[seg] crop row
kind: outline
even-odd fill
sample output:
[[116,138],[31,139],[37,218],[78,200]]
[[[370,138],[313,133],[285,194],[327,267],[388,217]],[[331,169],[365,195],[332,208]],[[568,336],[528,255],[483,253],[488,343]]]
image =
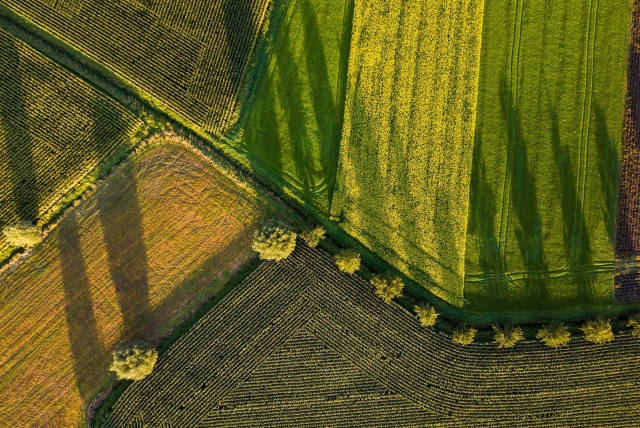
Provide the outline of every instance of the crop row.
[[18,221],[34,221],[80,180],[88,174],[106,157],[129,138],[138,120],[118,104],[63,68],[7,33],[0,30],[0,79],[4,83],[0,98],[0,227]]
[[97,0],[84,1],[81,10],[68,12],[61,3],[54,10],[43,0],[7,0],[6,4],[17,12],[60,38],[117,74],[161,101],[171,109],[209,131],[216,133],[222,132],[229,123],[237,101],[237,95],[248,60],[266,13],[267,0],[206,2],[194,1],[177,2],[161,1],[145,6],[137,2],[104,2]]
[[631,422],[640,413],[640,401],[633,395],[640,382],[640,370],[634,362],[640,348],[640,341],[625,333],[609,344],[596,346],[581,339],[574,340],[567,348],[552,350],[535,341],[525,341],[510,349],[499,349],[490,344],[475,344],[462,348],[452,343],[449,337],[422,327],[398,305],[387,305],[375,296],[371,286],[360,278],[340,272],[329,254],[299,244],[293,254],[282,262],[266,262],[208,314],[161,358],[155,373],[130,387],[114,406],[110,427],[139,414],[143,422],[152,425],[186,423],[190,426],[340,426],[345,424],[379,426],[471,426],[558,425],[622,426]]

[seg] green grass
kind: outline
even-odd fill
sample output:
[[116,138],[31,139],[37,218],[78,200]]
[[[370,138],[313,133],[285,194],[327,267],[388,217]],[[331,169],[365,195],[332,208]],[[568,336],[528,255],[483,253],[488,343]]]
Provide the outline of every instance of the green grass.
[[374,252],[442,299],[457,306],[463,306],[464,259],[476,96],[482,24],[482,1],[442,3],[438,1],[404,2],[399,0],[371,2],[358,0],[355,4],[353,33],[349,64],[344,125],[336,187],[331,211],[342,227]]
[[613,290],[613,250],[625,89],[625,74],[628,45],[629,4],[625,1],[614,2],[573,0],[531,1],[514,0],[509,2],[487,2],[485,8],[467,246],[465,296],[468,308],[479,310],[553,310],[611,303]]
[[295,0],[284,4],[278,4],[270,30],[271,37],[267,43],[269,58],[264,72],[253,96],[253,103],[247,118],[244,132],[238,144],[240,148],[247,152],[253,162],[267,167],[268,172],[300,192],[305,200],[314,202],[318,207],[328,210],[337,167],[337,159],[344,106],[344,86],[351,28],[352,0],[327,1]]

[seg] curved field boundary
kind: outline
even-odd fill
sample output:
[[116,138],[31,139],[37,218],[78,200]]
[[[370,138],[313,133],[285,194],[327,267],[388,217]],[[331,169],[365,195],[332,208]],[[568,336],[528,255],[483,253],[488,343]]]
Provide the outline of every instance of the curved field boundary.
[[161,426],[232,426],[236,427],[275,426],[370,426],[389,427],[429,426],[554,427],[561,426],[620,427],[633,425],[640,415],[640,400],[635,392],[640,381],[640,368],[635,363],[640,347],[640,341],[624,333],[605,346],[596,346],[575,338],[566,349],[552,350],[534,341],[527,341],[510,350],[502,350],[491,344],[474,344],[464,348],[454,345],[448,337],[422,327],[398,305],[387,305],[374,296],[370,285],[358,277],[340,273],[327,253],[307,248],[301,241],[292,256],[283,262],[265,262],[203,318],[161,358],[154,372],[147,378],[130,386],[112,408],[106,427]]

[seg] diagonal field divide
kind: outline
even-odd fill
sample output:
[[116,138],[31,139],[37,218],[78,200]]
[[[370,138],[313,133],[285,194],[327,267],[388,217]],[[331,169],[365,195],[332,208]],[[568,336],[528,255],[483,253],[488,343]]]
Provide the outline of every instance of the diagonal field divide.
[[[321,250],[312,250],[300,241],[294,253],[283,262],[266,262],[207,314],[159,360],[157,367],[149,377],[130,386],[113,406],[107,426],[215,426],[214,422],[240,427],[269,426],[269,412],[273,412],[274,420],[296,421],[296,426],[340,426],[331,414],[333,396],[305,396],[306,407],[296,402],[294,390],[287,393],[288,377],[295,378],[299,388],[301,381],[295,368],[282,373],[280,399],[273,401],[261,397],[261,389],[247,390],[247,384],[260,388],[259,369],[291,339],[304,332],[335,355],[349,361],[356,373],[351,378],[369,378],[388,391],[389,400],[398,405],[395,417],[375,398],[361,400],[354,409],[350,425],[361,426],[364,420],[380,420],[376,415],[386,414],[385,426],[531,426],[630,426],[640,415],[640,399],[634,392],[640,379],[640,368],[634,362],[640,347],[640,342],[627,334],[620,335],[609,345],[595,346],[577,338],[566,348],[553,351],[534,341],[526,341],[512,349],[499,349],[493,344],[474,344],[464,348],[454,345],[448,337],[422,327],[397,304],[387,305],[374,296],[370,285],[358,277],[339,272],[330,255]],[[326,391],[315,383],[328,381],[307,378],[310,390]],[[349,397],[343,397],[344,404],[353,405]],[[274,416],[285,408],[290,414]],[[227,400],[241,386],[242,392]],[[260,412],[252,412],[260,404]]]

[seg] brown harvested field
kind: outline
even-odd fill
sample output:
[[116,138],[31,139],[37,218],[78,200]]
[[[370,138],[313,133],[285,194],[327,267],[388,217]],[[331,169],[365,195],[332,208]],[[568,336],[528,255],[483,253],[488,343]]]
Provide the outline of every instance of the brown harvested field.
[[152,374],[132,384],[106,412],[100,428],[133,427],[232,427],[237,428],[302,427],[474,427],[632,427],[640,420],[640,367],[637,363],[640,340],[622,332],[609,344],[595,345],[575,336],[567,347],[552,350],[536,340],[525,340],[513,348],[499,349],[494,343],[475,343],[465,347],[453,344],[451,337],[422,326],[398,304],[386,304],[374,295],[371,285],[356,275],[341,273],[328,253],[310,248],[300,241],[292,256],[280,262],[265,262],[217,304],[161,356]]
[[190,309],[218,291],[233,271],[252,257],[251,240],[256,223],[265,215],[266,208],[254,200],[251,190],[241,188],[225,176],[201,155],[181,144],[173,142],[149,147],[116,170],[94,193],[64,216],[59,225],[26,261],[1,273],[0,316],[0,426],[72,427],[82,424],[84,410],[91,400],[112,378],[108,369],[113,348],[122,342],[137,338],[153,342],[186,316]]
[[[634,0],[631,24],[631,35],[627,73],[627,92],[625,118],[625,129],[622,150],[621,178],[618,211],[616,243],[616,259],[623,259],[635,258],[640,256],[640,142],[638,138],[640,134],[640,0]],[[640,272],[625,272],[618,274],[615,278],[615,300],[619,303],[635,303],[640,302]]]

